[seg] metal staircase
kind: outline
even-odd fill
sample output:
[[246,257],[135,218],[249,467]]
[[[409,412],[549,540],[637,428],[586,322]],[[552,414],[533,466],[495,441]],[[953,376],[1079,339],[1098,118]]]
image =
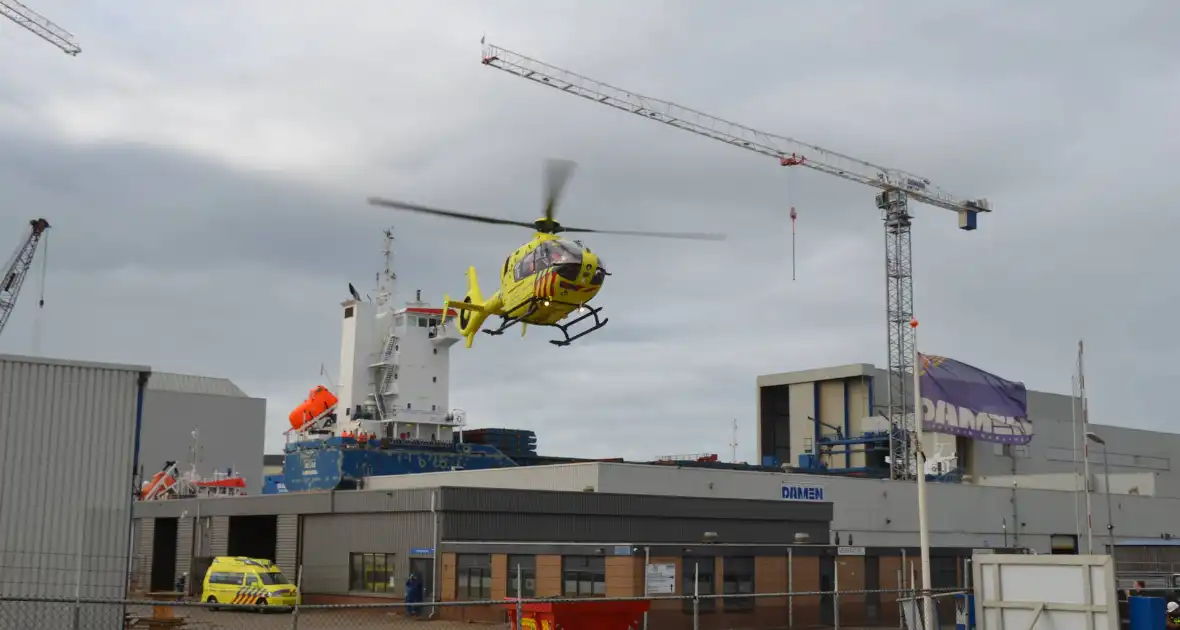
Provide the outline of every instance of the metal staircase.
[[379,359],[380,373],[376,381],[377,385],[374,394],[379,420],[384,421],[392,417],[393,413],[387,413],[385,399],[386,394],[397,375],[397,362],[391,360],[396,353],[399,339],[396,335],[391,333],[387,338]]

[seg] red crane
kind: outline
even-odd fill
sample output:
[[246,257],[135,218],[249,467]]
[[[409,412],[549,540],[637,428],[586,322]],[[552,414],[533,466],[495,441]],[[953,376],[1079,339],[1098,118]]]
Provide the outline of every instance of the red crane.
[[[3,277],[0,283],[0,332],[1,334],[15,306],[22,285],[33,263],[38,245],[43,238],[50,225],[46,219],[38,218],[30,221],[30,231],[17,249],[4,269]],[[44,305],[44,294],[42,293],[39,305]]]

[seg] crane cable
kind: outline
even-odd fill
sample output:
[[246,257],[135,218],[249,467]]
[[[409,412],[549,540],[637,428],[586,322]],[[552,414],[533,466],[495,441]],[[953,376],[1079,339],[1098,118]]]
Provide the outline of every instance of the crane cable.
[[789,207],[789,215],[791,222],[791,253],[792,281],[796,280],[796,227],[797,213],[794,201],[794,169],[789,169],[787,175],[787,199]]
[[41,250],[40,293],[39,298],[38,311],[34,318],[34,330],[32,340],[32,353],[34,356],[39,355],[42,335],[43,315],[43,309],[45,301],[48,251],[48,231],[43,236],[40,244]]
[[49,236],[47,232],[43,238],[41,243],[42,251],[41,265],[40,284],[39,309],[43,308],[45,300],[46,282],[46,275],[48,252]]

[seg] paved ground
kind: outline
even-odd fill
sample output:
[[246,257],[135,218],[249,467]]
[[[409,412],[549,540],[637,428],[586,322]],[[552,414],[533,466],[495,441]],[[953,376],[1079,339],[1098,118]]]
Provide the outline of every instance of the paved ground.
[[[509,630],[509,624],[472,624],[464,622],[434,621],[406,617],[386,610],[346,609],[301,610],[298,619],[298,630],[338,629],[343,630],[393,630],[415,628],[435,630],[470,630],[474,628],[492,630]],[[262,613],[221,610],[217,611],[196,607],[175,609],[175,615],[186,619],[182,627],[194,630],[287,630],[293,627],[291,614],[278,612]],[[128,611],[143,617],[151,617],[150,607],[136,607]],[[147,627],[141,623],[138,627]]]

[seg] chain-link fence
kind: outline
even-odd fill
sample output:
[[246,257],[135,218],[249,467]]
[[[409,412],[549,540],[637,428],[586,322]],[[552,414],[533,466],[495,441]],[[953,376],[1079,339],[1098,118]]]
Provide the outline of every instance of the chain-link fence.
[[[191,600],[106,600],[82,598],[26,598],[0,597],[0,630],[112,630],[120,628],[187,628],[207,630],[392,629],[415,627],[423,623],[438,630],[469,629],[473,623],[494,630],[538,630],[572,616],[603,630],[740,630],[804,628],[898,628],[913,617],[915,592],[898,589],[816,591],[632,598],[554,598],[487,601],[431,602],[412,604],[400,602],[328,604],[310,603],[293,607],[212,605]],[[953,628],[959,591],[944,590],[935,597],[942,628]],[[331,599],[326,596],[304,596],[305,601]]]

